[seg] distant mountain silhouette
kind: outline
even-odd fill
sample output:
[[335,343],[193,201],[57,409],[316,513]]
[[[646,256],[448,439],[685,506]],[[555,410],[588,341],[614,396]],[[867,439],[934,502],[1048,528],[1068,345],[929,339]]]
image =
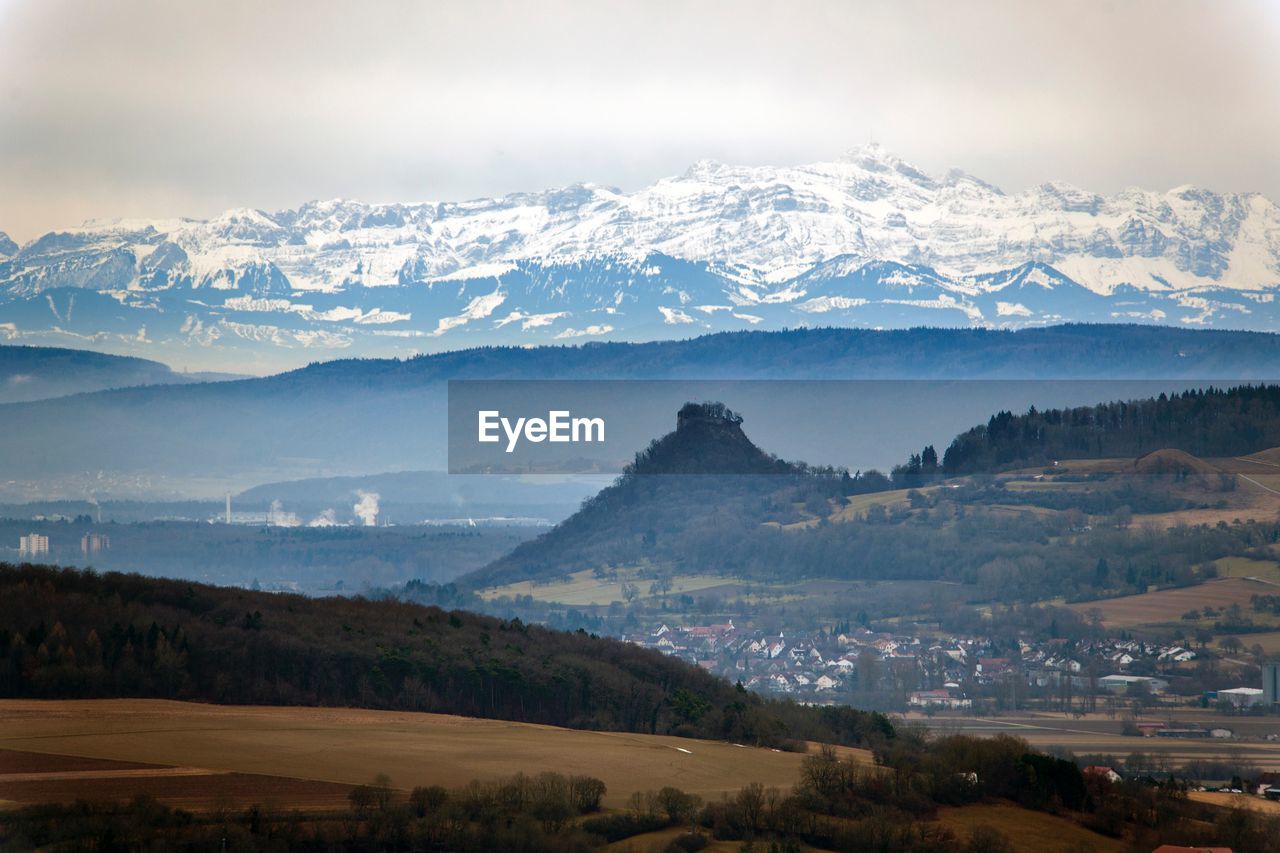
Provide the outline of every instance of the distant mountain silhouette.
[[70,394],[146,385],[168,385],[227,379],[229,375],[208,373],[188,374],[180,373],[159,362],[133,357],[111,355],[84,350],[47,347],[1,345],[0,350],[0,403],[24,402],[54,398]]
[[[1269,379],[1280,377],[1280,335],[1114,325],[1073,325],[1010,332],[981,329],[799,329],[781,332],[742,332],[650,343],[461,350],[407,359],[349,359],[320,363],[279,375],[238,381],[130,388],[3,406],[8,441],[0,444],[0,469],[9,479],[63,485],[59,495],[81,497],[87,488],[117,496],[136,496],[111,486],[154,482],[157,494],[195,493],[184,484],[217,476],[233,491],[267,481],[406,470],[446,469],[446,382],[455,379],[1031,379]],[[792,455],[826,461],[819,448],[805,448]],[[954,422],[956,432],[972,421]]]

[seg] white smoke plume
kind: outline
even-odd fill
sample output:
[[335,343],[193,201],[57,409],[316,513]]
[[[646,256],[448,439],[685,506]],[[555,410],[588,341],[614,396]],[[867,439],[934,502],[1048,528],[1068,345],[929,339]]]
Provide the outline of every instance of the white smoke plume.
[[380,497],[378,493],[359,490],[357,494],[361,500],[353,507],[353,512],[362,521],[365,526],[375,526],[379,510],[379,503]]
[[337,525],[336,514],[335,510],[331,508],[323,511],[308,523],[308,527],[328,527]]

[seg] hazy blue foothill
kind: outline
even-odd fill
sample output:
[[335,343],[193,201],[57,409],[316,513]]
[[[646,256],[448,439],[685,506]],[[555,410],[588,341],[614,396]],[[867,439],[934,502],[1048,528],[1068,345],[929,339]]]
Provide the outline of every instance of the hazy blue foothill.
[[[753,435],[784,457],[854,467],[893,465],[926,442],[943,442],[998,408],[1085,404],[1145,393],[1150,386],[1111,386],[1111,380],[1155,380],[1176,386],[1280,376],[1280,337],[1233,331],[1194,331],[1159,327],[1077,325],[1015,331],[926,329],[887,331],[824,329],[718,334],[678,341],[524,348],[480,348],[408,359],[335,360],[264,378],[211,383],[142,386],[0,406],[11,437],[0,446],[0,500],[15,502],[54,498],[162,498],[218,497],[268,482],[386,472],[447,470],[446,413],[448,379],[881,380],[864,385],[884,401],[873,406],[865,399],[844,413],[830,395],[816,394],[802,409],[729,399],[751,417]],[[1083,380],[1073,385],[990,384],[998,393],[985,399],[972,393],[974,385],[950,395],[888,380],[963,380]],[[672,407],[644,407],[639,423],[644,440],[669,430]],[[624,450],[623,462],[643,443]]]
[[[1108,294],[1096,293],[1047,264],[1028,263],[978,277],[978,289],[924,266],[872,260],[850,271],[841,266],[816,267],[788,283],[807,297],[808,310],[782,301],[732,307],[737,282],[701,263],[652,256],[641,261],[518,261],[501,273],[455,281],[407,281],[403,286],[357,287],[329,292],[292,290],[281,272],[270,265],[243,270],[229,277],[233,289],[194,289],[181,283],[160,289],[116,290],[123,282],[95,287],[115,263],[100,260],[84,281],[32,291],[0,289],[0,317],[33,342],[74,345],[85,338],[101,338],[111,351],[195,364],[261,363],[280,368],[309,357],[326,359],[346,355],[381,357],[403,354],[410,343],[424,349],[536,344],[553,346],[569,341],[655,341],[707,333],[823,326],[859,328],[1030,328],[1059,323],[1133,323],[1269,331],[1280,325],[1278,288],[1244,291],[1209,283],[1193,292],[1151,291],[1123,285]],[[640,270],[661,270],[645,278]]]
[[0,403],[25,402],[86,392],[143,385],[176,384],[232,378],[227,374],[205,373],[182,373],[158,362],[135,357],[117,356],[80,349],[22,346],[0,346]]

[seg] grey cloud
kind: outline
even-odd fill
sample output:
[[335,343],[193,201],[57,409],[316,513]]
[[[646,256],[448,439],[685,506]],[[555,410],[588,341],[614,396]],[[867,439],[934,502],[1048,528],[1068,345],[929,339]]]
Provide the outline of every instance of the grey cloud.
[[585,180],[633,187],[707,157],[744,162],[794,163],[830,157],[873,136],[931,171],[957,165],[1012,190],[1054,178],[1109,192],[1134,183],[1161,189],[1187,181],[1226,190],[1258,190],[1280,198],[1280,171],[1273,167],[1280,131],[1279,5],[1253,2],[880,2],[762,2],[326,3],[71,3],[58,0],[0,0],[0,227],[22,239],[90,217],[209,215],[227,206],[285,207],[316,197],[411,200],[473,197]]

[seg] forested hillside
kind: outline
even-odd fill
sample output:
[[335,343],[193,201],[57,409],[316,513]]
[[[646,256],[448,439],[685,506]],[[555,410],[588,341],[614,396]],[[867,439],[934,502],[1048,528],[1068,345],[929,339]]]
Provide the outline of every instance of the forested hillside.
[[883,716],[844,708],[814,709],[760,698],[679,660],[618,641],[402,602],[339,598],[315,599],[116,574],[0,564],[0,696],[53,698],[162,697],[227,703],[344,706],[429,711],[592,729],[676,734],[782,746],[798,738],[856,744],[894,737],[893,728]]
[[330,361],[258,381],[259,385],[299,387],[319,381],[357,379],[362,385],[455,379],[591,378],[729,378],[830,379],[837,378],[912,379],[934,378],[1067,379],[1141,378],[1262,379],[1280,376],[1280,335],[1254,332],[1182,329],[1157,326],[1100,324],[1072,324],[1019,330],[920,328],[889,330],[826,328],[716,333],[690,339],[636,343],[591,343],[578,346],[482,347],[416,357],[408,360],[350,359]]
[[[586,568],[605,573],[619,567],[644,567],[654,573],[705,573],[772,582],[820,578],[855,580],[948,580],[975,586],[981,596],[1011,603],[1060,596],[1075,600],[1196,582],[1209,576],[1203,567],[1216,558],[1264,553],[1280,539],[1280,527],[1263,514],[1258,521],[1232,525],[1177,525],[1165,531],[1130,524],[1133,515],[1226,507],[1235,487],[1234,477],[1216,472],[1190,481],[1151,465],[1132,469],[1148,475],[1105,477],[1076,489],[1012,489],[989,477],[918,492],[941,479],[943,467],[929,448],[888,478],[873,471],[854,474],[777,460],[750,442],[733,412],[714,406],[713,428],[689,420],[639,455],[623,476],[558,526],[458,582],[473,590],[526,580],[547,580]],[[1092,454],[1077,448],[1076,455],[1121,455],[1147,441],[1160,446],[1181,436],[1198,449],[1210,445],[1225,455],[1264,448],[1276,430],[1280,388],[1244,388],[1131,403],[1117,403],[1051,416],[1061,434],[1038,427],[1045,415],[999,416],[994,436],[1020,435],[1024,424],[1030,437],[1004,458],[995,454],[1007,446],[998,442],[978,471],[1027,462],[1023,455],[1090,437]],[[885,493],[852,512],[850,496]],[[957,442],[983,440],[987,433],[975,430]]]
[[1004,411],[955,438],[942,456],[940,472],[948,476],[1046,464],[1059,459],[1088,458],[1132,458],[1170,447],[1201,457],[1231,457],[1254,453],[1280,444],[1280,385],[1258,385],[1236,386],[1230,389],[1210,388],[1144,400],[1108,402],[1089,407],[1028,412],[1019,416]]
[[[944,580],[970,585],[976,598],[1012,603],[1062,596],[1071,601],[1146,591],[1149,586],[1184,586],[1209,577],[1201,568],[1224,555],[1265,558],[1280,540],[1280,526],[1273,522],[1186,526],[1161,531],[1119,521],[1137,501],[1149,499],[1140,491],[1120,491],[1077,499],[1080,505],[1100,510],[1097,525],[1088,530],[1078,527],[1071,512],[1034,510],[1050,502],[1037,494],[1018,493],[999,488],[941,490],[892,507],[872,506],[860,518],[792,530],[759,522],[759,517],[741,516],[715,508],[716,490],[693,483],[685,491],[666,491],[648,479],[635,491],[644,504],[613,516],[593,515],[590,526],[566,525],[565,532],[522,544],[510,556],[462,579],[475,588],[510,582],[524,572],[535,580],[556,577],[567,567],[592,564],[605,573],[613,566],[647,565],[657,575],[699,572],[774,584],[821,578],[849,580]],[[612,523],[620,532],[616,543],[606,533]],[[1012,513],[1009,507],[1019,504],[1033,511]],[[1064,504],[1062,494],[1048,496]]]

